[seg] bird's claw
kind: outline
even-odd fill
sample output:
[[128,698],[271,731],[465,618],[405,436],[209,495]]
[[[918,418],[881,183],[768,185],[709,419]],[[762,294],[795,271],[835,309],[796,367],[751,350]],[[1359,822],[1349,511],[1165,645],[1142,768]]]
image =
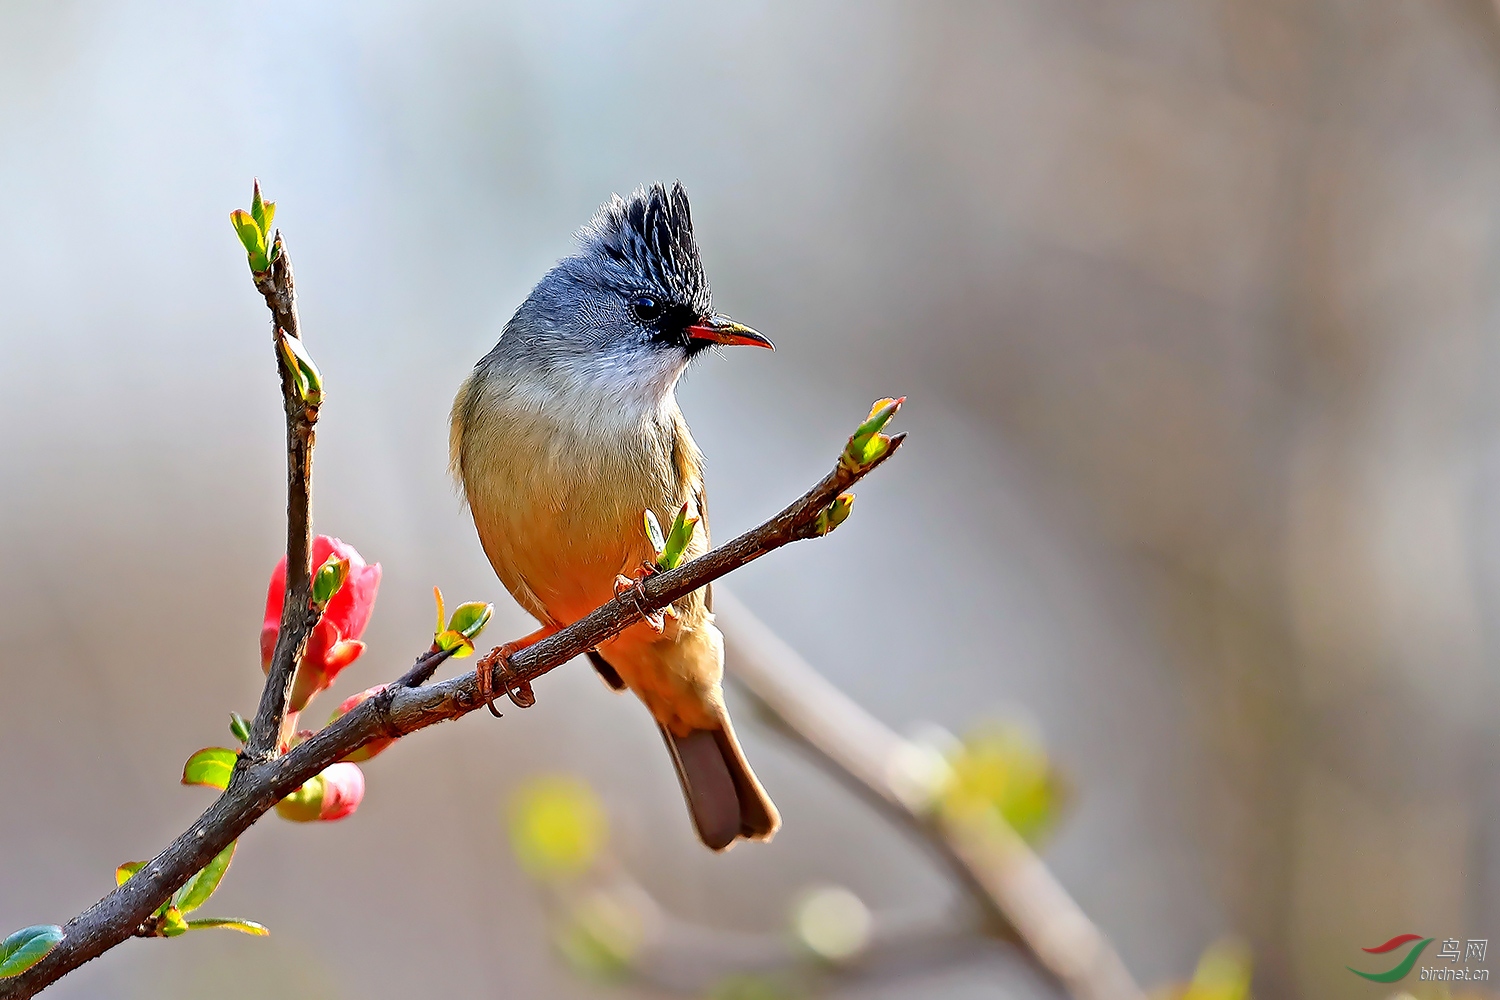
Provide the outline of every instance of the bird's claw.
[[530,683],[514,671],[509,662],[510,657],[528,644],[522,640],[497,647],[480,659],[476,665],[476,677],[479,694],[492,715],[498,718],[503,715],[495,706],[494,702],[497,692],[493,689],[492,676],[495,666],[499,667],[504,693],[515,706],[522,709],[532,707],[536,700]]
[[648,611],[643,602],[642,582],[659,571],[655,564],[643,563],[635,572],[633,576],[617,575],[614,586],[616,597],[630,595],[633,603],[641,615],[644,622],[655,632],[659,634],[665,631],[666,610]]

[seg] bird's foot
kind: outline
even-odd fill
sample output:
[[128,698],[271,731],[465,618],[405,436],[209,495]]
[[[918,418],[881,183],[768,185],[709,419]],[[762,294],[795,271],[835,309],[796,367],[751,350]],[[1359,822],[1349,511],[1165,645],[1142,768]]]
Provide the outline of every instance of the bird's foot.
[[656,611],[646,611],[643,599],[642,582],[660,571],[654,563],[643,563],[634,571],[633,576],[617,575],[614,586],[616,597],[630,594],[637,609],[641,614],[644,622],[657,634],[665,631],[665,618],[671,613],[670,608]]
[[519,708],[531,707],[535,702],[535,696],[529,682],[519,677],[510,666],[509,658],[525,646],[523,642],[510,642],[494,649],[479,660],[476,666],[476,678],[479,695],[492,715],[498,718],[503,715],[494,705],[496,694],[493,685],[492,673],[498,664],[504,694]]
[[535,704],[535,695],[529,682],[514,671],[509,661],[514,654],[557,632],[557,627],[545,626],[531,634],[493,649],[476,663],[476,682],[479,695],[493,716],[498,718],[503,716],[493,704],[497,693],[494,688],[492,674],[498,665],[503,693],[519,708],[529,708]]

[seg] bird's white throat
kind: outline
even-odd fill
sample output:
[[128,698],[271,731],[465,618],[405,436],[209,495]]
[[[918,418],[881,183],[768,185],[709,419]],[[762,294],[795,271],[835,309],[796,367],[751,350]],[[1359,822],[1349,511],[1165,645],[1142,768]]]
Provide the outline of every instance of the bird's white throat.
[[506,379],[507,385],[490,385],[493,402],[547,416],[552,422],[583,434],[596,434],[608,428],[621,430],[670,424],[678,410],[674,390],[688,362],[685,356],[674,351],[656,350],[647,352],[637,350],[619,354],[606,352],[591,356],[554,359],[530,378]]

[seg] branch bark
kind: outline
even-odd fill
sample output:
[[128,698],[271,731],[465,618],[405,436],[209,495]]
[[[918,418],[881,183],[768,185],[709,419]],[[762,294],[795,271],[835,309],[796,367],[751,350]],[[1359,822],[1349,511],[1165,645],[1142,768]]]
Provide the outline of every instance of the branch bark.
[[909,742],[876,719],[815,670],[723,587],[715,591],[716,620],[726,640],[726,671],[754,697],[771,717],[840,777],[862,790],[901,825],[916,832],[945,861],[967,893],[992,917],[999,937],[1019,942],[1040,968],[1078,1000],[1145,1000],[1109,939],[1086,915],[1027,843],[1004,822],[960,823],[916,807],[894,779]]
[[[298,392],[295,374],[279,346],[282,333],[301,340],[294,279],[290,261],[278,232],[275,239],[272,264],[267,272],[254,276],[257,289],[261,292],[272,315],[272,341],[280,374],[287,429],[287,565],[281,625],[243,761],[264,762],[278,753],[289,694],[296,670],[319,616],[311,601],[311,470],[318,406],[305,403]],[[243,765],[236,768],[237,781],[243,772]]]
[[[400,737],[443,721],[459,718],[483,705],[473,673],[423,687],[404,685],[429,673],[442,657],[428,653],[402,678],[287,753],[259,759],[246,749],[228,789],[183,833],[124,884],[64,925],[64,939],[39,963],[17,977],[0,980],[0,1000],[30,997],[72,970],[130,938],[138,926],[191,877],[277,803],[313,776],[378,736]],[[781,546],[817,534],[818,516],[841,494],[894,454],[905,436],[897,434],[882,457],[858,468],[841,459],[834,470],[803,496],[763,524],[696,559],[650,578],[554,635],[513,655],[510,662],[515,673],[530,682],[581,654],[650,613]],[[274,692],[275,663],[256,722],[284,714],[286,691]],[[498,663],[492,675],[493,689],[504,690]],[[289,558],[287,609],[294,605]],[[290,646],[283,634],[276,647],[278,656]]]

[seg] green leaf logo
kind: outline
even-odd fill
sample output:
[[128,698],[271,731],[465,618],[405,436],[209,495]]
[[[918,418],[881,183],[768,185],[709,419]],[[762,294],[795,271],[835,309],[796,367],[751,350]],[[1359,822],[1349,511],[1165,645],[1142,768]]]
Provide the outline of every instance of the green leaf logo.
[[1402,946],[1415,941],[1405,957],[1396,965],[1387,971],[1375,973],[1366,972],[1346,966],[1354,974],[1371,981],[1384,984],[1394,983],[1402,979],[1410,973],[1424,950],[1434,939],[1429,937],[1424,939],[1415,934],[1403,934],[1395,937],[1381,945],[1363,949],[1369,954],[1384,954],[1392,952]]

